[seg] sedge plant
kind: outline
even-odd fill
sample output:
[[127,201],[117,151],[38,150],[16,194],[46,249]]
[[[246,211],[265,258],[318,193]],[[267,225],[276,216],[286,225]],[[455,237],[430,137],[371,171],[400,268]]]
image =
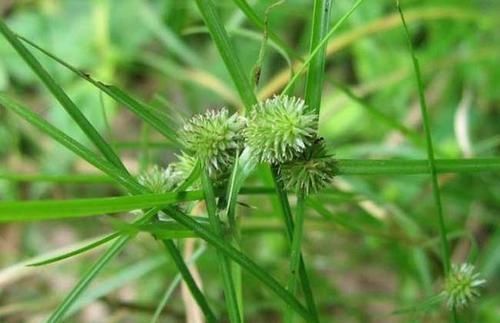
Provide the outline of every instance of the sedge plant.
[[[188,75],[197,82],[220,94],[238,109],[203,106],[195,109],[202,112],[187,117],[175,127],[156,108],[113,85],[104,84],[28,39],[14,33],[5,22],[0,21],[1,34],[83,133],[91,149],[8,95],[0,93],[0,104],[102,172],[104,176],[82,177],[82,181],[112,184],[123,192],[122,196],[55,200],[1,202],[0,207],[0,222],[44,221],[93,217],[108,213],[132,213],[137,217],[131,222],[112,219],[114,232],[64,253],[32,262],[33,266],[50,265],[112,243],[95,263],[90,265],[67,295],[54,306],[47,318],[48,323],[65,321],[78,310],[92,282],[138,234],[145,233],[154,239],[174,266],[177,275],[152,313],[152,321],[158,321],[176,286],[183,280],[207,323],[229,320],[233,323],[250,321],[249,316],[255,307],[246,300],[255,290],[251,285],[255,282],[272,294],[264,297],[281,300],[282,311],[278,314],[286,322],[332,322],[337,317],[322,306],[325,298],[319,291],[324,274],[304,251],[310,242],[308,228],[318,219],[311,217],[312,209],[326,220],[319,225],[333,237],[343,229],[397,242],[411,250],[426,299],[418,306],[394,310],[393,315],[434,311],[439,303],[446,304],[444,313],[457,323],[479,295],[479,288],[486,287],[486,280],[469,262],[452,266],[453,238],[462,234],[450,231],[447,213],[441,193],[439,175],[443,173],[457,174],[500,171],[500,158],[439,159],[435,150],[425,84],[405,16],[398,2],[394,9],[400,12],[388,22],[403,27],[403,39],[408,41],[409,55],[416,86],[424,135],[403,125],[396,119],[380,112],[372,112],[380,121],[406,135],[427,154],[425,159],[347,159],[336,152],[337,147],[320,132],[325,101],[326,67],[332,39],[364,2],[359,0],[341,15],[335,13],[335,3],[330,0],[314,0],[309,8],[308,48],[303,57],[290,48],[270,26],[270,9],[263,20],[246,0],[232,0],[241,13],[232,22],[245,18],[264,38],[258,58],[259,77],[268,39],[289,63],[295,74],[287,76],[279,88],[267,93],[277,82],[271,82],[257,93],[232,36],[238,32],[226,25],[216,2],[212,0],[194,0],[204,25],[203,31],[209,34],[235,91],[227,90],[203,67],[202,58],[179,40],[171,30],[161,28],[152,11],[145,11],[149,27],[166,43],[189,68],[180,68],[166,60],[162,66],[164,73]],[[149,128],[156,130],[171,147],[176,159],[168,163],[159,162],[136,174],[122,159],[116,149],[99,131],[33,53],[32,49],[43,54],[130,111]],[[353,185],[370,203],[363,203],[338,187],[348,187],[343,178],[372,175],[417,175],[430,175],[430,184],[438,239],[429,239],[422,227],[396,207],[390,207],[398,218],[384,230],[385,213],[378,208],[376,195],[363,185]],[[282,219],[276,224],[286,241],[286,271],[281,278],[248,249],[245,222],[262,210],[241,200],[257,194],[272,198],[272,214],[279,213]],[[215,253],[216,275],[209,277],[203,272],[203,280],[220,282],[216,297],[197,282],[189,267],[193,259],[204,258],[211,250]],[[334,214],[325,205],[325,197],[354,204],[373,216],[369,221],[357,223],[346,214]],[[74,183],[78,177],[8,174],[2,178],[14,181],[53,181]],[[209,249],[187,260],[181,252],[184,238],[196,238],[207,244]],[[166,267],[164,258],[152,258],[148,263],[128,272],[128,276]],[[428,261],[434,256],[436,244],[440,246],[441,273],[433,278]],[[330,303],[340,306],[346,299],[337,293],[328,297]],[[369,110],[363,100],[347,89],[348,95]],[[267,186],[247,186],[257,178],[262,178]],[[427,15],[416,12],[410,18]],[[148,146],[147,130],[143,145]],[[342,40],[345,44],[352,38],[346,36]],[[275,12],[278,4],[270,4]],[[391,229],[399,225],[401,232]],[[342,250],[328,250],[334,254]]]

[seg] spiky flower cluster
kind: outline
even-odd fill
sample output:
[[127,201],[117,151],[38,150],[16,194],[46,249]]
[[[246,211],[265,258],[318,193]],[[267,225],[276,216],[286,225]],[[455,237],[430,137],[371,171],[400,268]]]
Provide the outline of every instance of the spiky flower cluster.
[[147,188],[153,193],[165,193],[170,191],[179,183],[180,179],[179,173],[175,172],[172,167],[162,168],[155,165],[152,168],[140,175],[139,174],[138,180],[140,184]]
[[235,114],[231,116],[225,108],[218,111],[209,111],[204,114],[194,116],[186,123],[180,133],[180,137],[186,148],[186,152],[179,156],[179,161],[172,166],[185,179],[191,172],[197,159],[207,168],[216,186],[224,186],[229,176],[236,154],[243,149],[243,145],[250,152],[257,162],[269,163],[278,168],[281,179],[287,190],[301,191],[307,194],[314,193],[326,186],[333,178],[335,174],[335,161],[325,153],[324,142],[317,137],[317,129],[318,119],[316,114],[308,109],[303,100],[295,97],[281,96],[276,96],[254,106],[247,119]]
[[257,159],[261,162],[265,162],[276,164],[287,162],[293,159],[307,148],[315,138],[318,118],[313,112],[308,111],[306,106],[303,100],[295,97],[281,96],[276,96],[254,106],[248,118],[248,124],[244,131],[245,142]]
[[317,192],[328,185],[333,179],[336,173],[336,164],[333,158],[327,155],[323,139],[318,139],[313,144],[308,151],[302,154],[302,157],[286,163],[281,164],[278,168],[281,180],[287,190],[298,192],[302,191],[307,195]]
[[243,140],[241,133],[245,125],[245,120],[236,114],[229,116],[227,109],[222,109],[217,111],[211,110],[203,114],[197,115],[188,120],[184,126],[180,134],[181,140],[189,152],[203,163],[208,169],[210,174],[223,170],[232,164],[237,150],[242,146]]
[[476,272],[474,266],[468,263],[464,263],[460,265],[453,264],[451,269],[445,282],[444,290],[442,293],[446,298],[447,306],[450,308],[457,308],[459,309],[465,307],[475,298],[479,296],[478,288],[486,282],[486,280],[480,278],[480,274]]

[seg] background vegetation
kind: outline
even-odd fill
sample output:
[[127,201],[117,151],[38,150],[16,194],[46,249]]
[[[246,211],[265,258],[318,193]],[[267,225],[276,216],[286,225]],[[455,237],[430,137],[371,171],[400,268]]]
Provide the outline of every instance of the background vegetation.
[[[340,174],[328,189],[307,199],[303,251],[318,310],[323,322],[445,322],[452,316],[443,304],[427,302],[442,289],[443,275],[439,221],[428,164],[428,153],[411,55],[395,0],[365,1],[348,17],[353,1],[339,0],[333,2],[331,26],[346,18],[327,44],[319,132],[339,162]],[[406,1],[402,2],[413,46],[420,62],[436,159],[452,160],[438,163],[440,191],[452,263],[472,262],[487,282],[475,304],[457,314],[462,322],[497,322],[500,316],[500,231],[498,219],[500,208],[500,134],[499,2],[486,0]],[[203,18],[195,1],[81,0],[2,1],[0,12],[9,28],[97,80],[120,87],[124,93],[156,108],[152,114],[173,129],[178,129],[186,118],[210,108],[227,107],[232,111],[243,111],[248,100],[237,86],[213,39],[214,34]],[[58,200],[124,196],[128,193],[81,158],[17,116],[2,99],[0,109],[0,217],[5,224],[0,225],[0,322],[38,322],[48,317],[107,247],[103,246],[57,263],[32,268],[25,265],[84,246],[92,239],[118,230],[131,216],[123,206],[86,218],[34,221],[38,215],[62,210],[57,204],[28,208],[16,200]],[[140,232],[111,260],[69,310],[69,322],[149,322],[178,271],[160,243],[147,232]],[[268,40],[261,66],[259,62],[263,30],[237,6],[245,1],[223,0],[213,2],[228,33],[245,76],[252,81],[256,65],[262,68],[256,92],[260,100],[283,90],[290,76],[290,65],[297,71],[309,51],[312,25],[313,0],[289,0],[267,11],[274,1],[247,1],[262,22],[268,17]],[[165,136],[120,102],[103,94],[82,75],[75,74],[24,42],[24,44],[113,148],[133,175],[155,164],[166,166],[180,152]],[[284,285],[288,274],[289,246],[271,175],[267,167],[259,167],[245,183],[245,187],[260,187],[260,195],[239,195],[238,212],[241,218],[241,250]],[[15,99],[82,144],[91,147],[89,139],[6,39],[0,36],[0,86],[2,97]],[[280,321],[284,304],[251,275],[243,274],[244,315],[247,322]],[[215,247],[202,247],[196,263],[207,299],[220,318],[228,319]],[[159,319],[168,322],[184,321],[194,305],[185,305],[179,288],[175,289]],[[299,78],[292,90],[296,96],[304,96],[304,77]],[[67,211],[77,215],[80,204]],[[180,242],[180,250],[186,253],[186,243]],[[387,159],[392,162],[362,162]],[[468,164],[460,160],[473,157]]]

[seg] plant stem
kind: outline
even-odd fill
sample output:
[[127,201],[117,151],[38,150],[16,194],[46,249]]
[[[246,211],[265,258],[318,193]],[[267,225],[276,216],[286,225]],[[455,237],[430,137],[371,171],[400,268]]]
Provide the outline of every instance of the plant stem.
[[[292,243],[294,228],[295,227],[291,210],[286,193],[281,182],[279,180],[278,174],[275,168],[271,168],[272,173],[276,191],[280,204],[286,227],[286,233],[288,241]],[[299,273],[301,285],[305,300],[309,311],[314,319],[314,322],[318,322],[319,320],[316,306],[314,298],[307,273],[304,261],[302,255],[301,256],[299,266]]]
[[[410,175],[429,174],[429,169],[428,160],[380,159],[337,159],[337,175]],[[0,173],[0,180],[5,180],[17,182],[50,182],[70,184],[86,183],[91,184],[111,183],[114,182],[113,178],[107,175],[101,175],[96,173],[88,174],[69,174],[59,175],[37,174],[22,174],[10,172],[8,173]],[[469,159],[434,159],[437,174],[452,173],[465,173],[496,172],[500,171],[500,158],[473,158]],[[249,187],[244,187],[243,192],[251,191],[256,188]],[[271,192],[274,189],[270,187],[263,190],[263,193]]]
[[[305,196],[304,191],[299,191],[297,197],[297,201],[295,217],[295,226],[293,232],[291,248],[291,253],[289,266],[290,274],[287,285],[288,291],[293,295],[297,294],[296,293],[299,274],[299,270],[301,257],[301,247],[303,236],[304,219],[305,203]],[[294,312],[288,306],[287,308],[285,320],[287,322],[293,322]]]
[[450,250],[449,243],[446,236],[447,234],[447,230],[445,224],[438,180],[431,133],[427,106],[423,82],[420,71],[419,63],[414,50],[406,23],[399,1],[397,1],[397,5],[406,35],[415,73],[418,89],[420,106],[424,127],[427,146],[427,150],[429,169],[432,180],[433,194],[437,208],[438,218],[438,222],[441,240],[444,271],[445,275],[448,274],[450,266]]
[[[233,323],[238,323],[242,322],[241,319],[232,273],[231,263],[226,255],[218,249],[217,251],[217,255],[219,259],[219,263],[223,281],[224,289],[224,294],[227,308],[230,320]],[[216,235],[225,240],[224,230],[219,218],[216,204],[216,200],[211,180],[208,173],[208,170],[204,167],[201,178],[204,192],[207,211],[212,230]]]
[[[418,60],[415,53],[409,32],[399,0],[396,0],[397,6],[405,32],[413,64],[418,90],[421,113],[424,127],[427,146],[427,151],[430,174],[431,174],[433,193],[438,215],[438,222],[442,251],[442,259],[444,272],[444,276],[448,275],[451,265],[450,245],[447,236],[447,229],[445,223],[438,179],[436,167],[430,126],[430,122],[425,95],[425,91]],[[458,322],[458,317],[454,308],[452,311],[452,321],[456,323]]]
[[[315,0],[314,2],[312,22],[312,29],[310,37],[310,46],[309,53],[312,58],[309,66],[305,88],[305,101],[310,108],[314,109],[317,115],[319,115],[320,109],[323,85],[324,74],[326,54],[326,42],[322,42],[323,38],[328,34],[331,12],[330,12],[332,0]],[[318,54],[313,56],[313,52],[315,52],[317,46],[320,48]]]

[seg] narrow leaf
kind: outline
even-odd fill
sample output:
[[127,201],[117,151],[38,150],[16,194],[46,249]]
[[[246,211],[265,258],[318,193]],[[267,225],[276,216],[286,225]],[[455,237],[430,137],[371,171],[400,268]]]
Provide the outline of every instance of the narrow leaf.
[[120,233],[114,233],[106,236],[102,238],[92,242],[82,247],[60,255],[36,262],[28,264],[28,266],[40,266],[49,264],[73,257],[91,250],[100,246],[120,236]]
[[189,192],[177,192],[158,194],[149,194],[119,197],[96,198],[84,199],[62,200],[32,201],[17,201],[0,203],[0,222],[42,221],[47,220],[69,218],[75,218],[99,215],[110,213],[127,212],[133,210],[155,207],[161,207],[179,202],[199,200],[203,198],[201,191],[191,191]]

